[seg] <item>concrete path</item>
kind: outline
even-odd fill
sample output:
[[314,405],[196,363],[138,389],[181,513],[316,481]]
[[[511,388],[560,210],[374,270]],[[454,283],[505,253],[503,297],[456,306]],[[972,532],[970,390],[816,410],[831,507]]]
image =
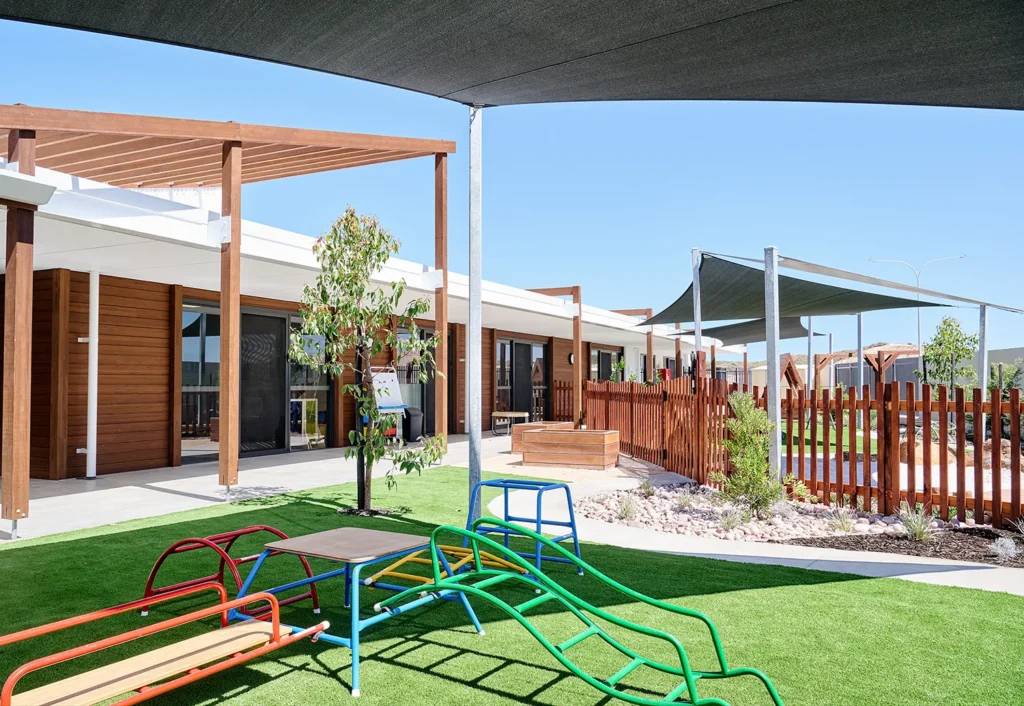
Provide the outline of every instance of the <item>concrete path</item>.
[[[30,517],[19,521],[19,537],[23,539],[49,535],[221,504],[225,499],[224,488],[218,484],[217,461],[105,475],[94,480],[72,479],[62,481],[30,480]],[[326,449],[244,458],[239,461],[239,484],[231,490],[230,499],[235,501],[269,496],[356,481],[356,460],[345,458],[344,449]],[[452,437],[444,464],[464,466],[468,464],[468,437]],[[485,458],[508,451],[509,438],[485,436],[482,444]],[[10,541],[10,524],[5,521],[0,529],[0,542]],[[388,469],[382,465],[373,472],[375,477],[384,476]]]
[[[810,569],[847,573],[875,578],[888,577],[941,585],[962,587],[1024,595],[1024,569],[1004,568],[985,564],[872,552],[865,552],[675,535],[652,530],[612,524],[576,516],[580,540],[622,547],[739,562],[782,565]],[[574,500],[612,490],[638,487],[636,478],[619,476],[582,479],[570,485]],[[527,491],[510,493],[509,504],[513,515],[532,517],[535,511],[535,495]],[[544,499],[543,514],[556,520],[568,518],[565,500],[549,493]],[[679,477],[659,470],[648,471],[653,483],[662,484],[678,482]],[[493,516],[503,517],[505,500],[500,496],[489,505],[488,510]],[[565,529],[552,526],[544,531],[562,534]],[[637,476],[643,472],[635,466]]]

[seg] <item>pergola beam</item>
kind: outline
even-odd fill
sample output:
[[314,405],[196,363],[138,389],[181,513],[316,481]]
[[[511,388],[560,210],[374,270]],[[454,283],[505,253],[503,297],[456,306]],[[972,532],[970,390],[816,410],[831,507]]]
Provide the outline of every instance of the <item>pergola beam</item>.
[[448,424],[448,349],[448,176],[448,164],[447,153],[435,154],[434,171],[435,217],[435,269],[441,272],[442,276],[440,286],[435,289],[434,303],[435,331],[440,338],[434,354],[436,372],[434,377],[435,415],[435,436],[443,434],[447,440]]
[[[11,539],[17,539],[17,521],[28,516],[30,468],[31,366],[34,228],[35,207],[7,202],[6,227],[6,269],[5,274],[2,448],[2,492],[0,496],[0,517],[12,522]],[[8,163],[17,162],[19,174],[35,175],[35,131],[14,129],[8,133]]]

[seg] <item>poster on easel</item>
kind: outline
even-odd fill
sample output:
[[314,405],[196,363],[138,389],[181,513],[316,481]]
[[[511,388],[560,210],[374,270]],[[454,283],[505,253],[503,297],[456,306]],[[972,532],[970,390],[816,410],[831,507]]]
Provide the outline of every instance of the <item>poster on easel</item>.
[[371,369],[377,407],[382,412],[404,414],[404,410],[408,408],[403,399],[396,370],[392,367]]

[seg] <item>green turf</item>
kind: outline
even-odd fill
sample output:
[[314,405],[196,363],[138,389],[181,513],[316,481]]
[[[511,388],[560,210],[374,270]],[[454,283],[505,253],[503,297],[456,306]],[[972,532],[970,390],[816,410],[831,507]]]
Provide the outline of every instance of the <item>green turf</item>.
[[[730,663],[760,668],[773,679],[787,706],[922,705],[1002,706],[1024,702],[1024,599],[1007,595],[780,567],[672,556],[586,544],[583,557],[612,577],[644,593],[706,612],[718,625]],[[352,525],[426,534],[438,523],[464,523],[466,470],[445,467],[401,480],[396,491],[377,483],[375,498],[378,507],[406,508],[397,517],[364,519],[336,515],[336,509],[354,502],[354,486],[347,485],[182,513],[4,546],[0,551],[0,632],[5,633],[139,597],[152,562],[172,540],[258,524],[272,524],[293,535]],[[522,628],[487,605],[477,607],[487,635],[475,635],[458,605],[446,603],[390,620],[364,633],[361,704],[608,704],[603,696],[569,675]],[[305,643],[154,700],[154,704],[224,704],[228,706],[318,705],[348,702],[349,654],[344,648]],[[621,615],[674,632],[684,640],[697,667],[710,667],[707,640],[684,621],[626,601],[595,581],[559,567],[549,573],[588,600]],[[26,660],[146,623],[132,615],[11,647],[0,655],[0,678]],[[25,679],[25,688],[196,631],[194,627],[155,637]],[[708,684],[704,691],[740,706],[767,703],[753,679]],[[537,624],[558,643],[577,631],[574,619],[545,606],[536,610]],[[622,657],[588,647],[589,641],[572,654],[604,678],[622,667]],[[323,584],[324,616],[345,632],[347,613],[341,610],[342,584]],[[180,580],[212,566],[193,553],[167,565],[167,579]],[[664,693],[676,684],[639,670],[626,683],[633,689]],[[296,565],[288,556],[267,564],[267,580],[294,578]],[[300,604],[283,609],[288,622],[312,623],[308,606]],[[150,622],[189,606],[154,610]],[[363,595],[367,607],[385,594],[370,590]]]
[[[844,427],[842,434],[842,451],[849,451],[849,427]],[[836,430],[833,426],[830,430],[829,446],[831,451],[835,452],[837,446],[836,439]],[[824,445],[823,428],[819,423],[816,445],[820,450]],[[858,435],[856,439],[856,453],[863,453],[865,437]],[[794,423],[794,438],[793,443],[794,454],[799,453],[799,437],[796,425]],[[805,426],[805,452],[809,454],[809,447],[811,440],[810,428]],[[870,437],[869,454],[877,454],[877,440]],[[787,436],[784,428],[782,435],[782,445],[785,453]]]

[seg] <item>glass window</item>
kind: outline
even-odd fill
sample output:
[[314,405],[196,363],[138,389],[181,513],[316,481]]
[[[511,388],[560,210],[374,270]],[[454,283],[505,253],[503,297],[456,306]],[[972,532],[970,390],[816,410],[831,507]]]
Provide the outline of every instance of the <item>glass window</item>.
[[185,303],[182,307],[182,388],[181,399],[182,455],[185,459],[214,456],[218,453],[219,425],[219,309],[215,306]]
[[600,380],[599,365],[599,359],[600,351],[596,349],[592,349],[590,353],[590,373],[589,380],[598,381]]
[[[290,449],[295,450],[325,448],[329,408],[329,376],[316,368],[304,365],[289,358],[291,395],[289,405],[289,417]],[[317,336],[303,336],[304,348],[308,354],[318,354],[323,361],[324,338]],[[292,332],[300,332],[303,324],[300,316],[291,316],[290,327]]]
[[[420,373],[423,368],[418,352],[406,352],[396,360],[396,372],[398,377],[400,390],[404,404],[427,413],[424,407],[425,399],[425,386],[420,379]],[[399,340],[404,342],[412,339],[412,333],[405,327],[399,327],[397,335]]]
[[499,340],[496,351],[496,400],[495,411],[511,411],[511,340]]

